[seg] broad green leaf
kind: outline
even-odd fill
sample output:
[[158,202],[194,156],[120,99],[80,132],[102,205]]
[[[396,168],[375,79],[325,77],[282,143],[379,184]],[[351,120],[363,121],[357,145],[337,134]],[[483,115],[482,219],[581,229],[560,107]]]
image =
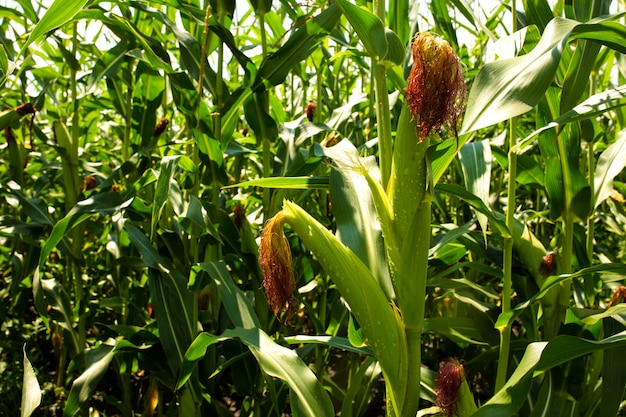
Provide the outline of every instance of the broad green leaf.
[[514,415],[523,404],[527,396],[533,376],[587,354],[606,349],[626,346],[626,332],[622,332],[614,336],[608,337],[600,341],[588,340],[572,336],[558,336],[549,342],[537,342],[529,344],[520,362],[512,375],[502,389],[497,393],[475,413],[471,417],[509,417]]
[[297,335],[293,336],[288,336],[284,338],[286,343],[298,345],[299,344],[322,344],[330,347],[339,349],[364,355],[372,356],[373,354],[372,350],[368,347],[356,347],[350,343],[350,342],[347,338],[341,337],[322,335],[317,336],[301,335]]
[[[602,393],[599,416],[607,416],[618,415],[618,411],[624,396],[624,388],[626,385],[626,374],[624,370],[626,366],[626,348],[625,346],[606,349],[603,353],[602,364]],[[603,319],[604,335],[612,335],[624,330],[624,325],[611,318]],[[614,307],[626,305],[622,303]]]
[[76,415],[80,409],[90,397],[107,370],[115,354],[115,347],[109,345],[104,344],[92,349],[88,353],[88,362],[86,370],[73,382],[63,413],[63,417],[70,417]]
[[356,147],[347,140],[343,140],[338,144],[325,150],[325,154],[332,159],[335,168],[330,175],[330,197],[337,226],[336,236],[362,260],[374,274],[379,284],[389,299],[394,299],[395,295],[386,259],[381,227],[370,187],[365,177],[354,169],[354,165],[359,161],[359,166],[368,171],[369,175],[379,182],[380,175],[375,157],[361,157]]
[[[204,357],[207,348],[214,343],[230,339],[237,339],[249,347],[264,372],[271,376],[276,377],[284,381],[297,396],[299,400],[297,404],[291,404],[299,409],[292,410],[299,415],[313,417],[334,415],[334,411],[328,395],[314,374],[293,350],[281,346],[274,342],[265,332],[255,327],[247,329],[237,328],[227,330],[220,336],[213,336],[207,333],[200,333],[193,342],[185,355],[183,366],[185,372],[180,374],[185,377],[190,374],[191,365]],[[182,386],[185,380],[180,378],[177,386]]]
[[42,394],[35,372],[26,354],[26,344],[24,344],[23,353],[23,376],[22,389],[21,410],[20,417],[30,417],[35,410],[40,405]]
[[524,113],[531,110],[539,101],[552,81],[560,60],[561,52],[565,45],[567,34],[579,23],[567,19],[555,18],[547,26],[538,44],[530,53],[513,58],[495,61],[484,66],[477,75],[469,95],[468,101],[469,105],[465,114],[461,131],[465,133],[492,125]]
[[428,150],[428,158],[430,162],[433,184],[437,184],[439,180],[446,171],[450,165],[455,159],[462,146],[469,140],[470,135],[460,135],[457,143],[454,137],[437,143],[430,146]]
[[626,27],[614,22],[607,21],[591,24],[582,24],[572,20],[556,17],[547,25],[539,42],[530,53],[513,58],[500,60],[487,64],[481,69],[474,82],[468,100],[469,105],[465,115],[461,131],[465,133],[484,128],[530,111],[541,99],[552,82],[563,51],[569,39],[584,39],[593,40],[621,52],[626,50],[623,40],[626,35]]
[[583,102],[559,117],[554,121],[559,124],[564,124],[586,119],[597,117],[611,110],[626,106],[626,84],[613,89],[611,89],[594,95],[590,97]]
[[[491,175],[491,163],[492,161],[491,148],[488,140],[483,141],[467,143],[461,147],[459,154],[459,158],[464,176],[465,185],[468,190],[479,198],[487,205],[489,204]],[[486,240],[487,224],[488,219],[485,214],[478,212],[477,217]]]
[[596,58],[601,47],[599,43],[588,41],[580,41],[577,45],[569,64],[565,79],[563,83],[563,88],[561,96],[560,109],[561,114],[570,110],[576,105],[587,89],[590,74],[595,65]]
[[548,294],[551,289],[555,288],[560,284],[566,281],[574,278],[587,276],[594,273],[605,274],[618,274],[622,276],[626,276],[626,265],[619,263],[607,263],[605,264],[600,264],[585,268],[571,274],[564,274],[551,276],[545,279],[539,291],[532,297],[528,300],[515,306],[513,310],[500,314],[495,324],[495,328],[501,328],[512,322],[514,318],[518,317],[521,312],[527,308],[533,303],[540,300]]
[[266,101],[267,93],[264,89],[253,94],[244,104],[245,113],[246,119],[250,127],[257,137],[259,142],[264,139],[274,141],[278,135],[278,127],[276,122],[273,117],[269,114],[265,108],[264,103]]
[[259,68],[256,80],[251,89],[256,91],[262,88],[266,81],[270,86],[274,86],[282,83],[290,71],[299,63],[307,58],[318,46],[320,39],[324,37],[332,30],[339,20],[341,13],[338,7],[334,4],[329,7],[297,29],[293,33],[281,48],[264,59]]
[[437,184],[434,191],[447,193],[455,195],[463,200],[471,206],[477,211],[486,215],[492,227],[496,230],[504,237],[512,236],[510,231],[509,231],[503,218],[497,215],[490,209],[486,205],[483,201],[472,193],[455,184]]
[[617,140],[609,146],[603,151],[598,160],[594,176],[594,208],[596,208],[610,196],[613,191],[613,181],[616,176],[621,173],[626,165],[626,130],[623,130],[617,134]]
[[218,241],[221,241],[219,234],[199,199],[191,194],[189,202],[185,204],[184,212],[180,215],[179,219],[181,226],[183,226],[190,235],[198,237],[202,236],[209,235]]
[[387,53],[387,42],[385,34],[385,28],[383,23],[378,17],[368,10],[358,6],[355,4],[346,0],[337,0],[337,4],[350,23],[359,38],[365,47],[368,53],[374,60],[379,61],[383,59]]
[[[568,67],[563,84],[563,90],[561,95],[560,112],[562,114],[572,109],[587,90],[587,86],[589,82],[589,76],[596,62],[596,58],[601,47],[601,43],[582,40],[578,42],[575,50],[568,63]],[[610,1],[602,0],[598,1],[593,1],[590,8],[589,2],[584,2],[582,7],[576,7],[576,19],[580,21],[586,22],[593,18],[609,14],[609,9]],[[608,36],[608,31],[604,29],[604,36]],[[575,36],[576,29],[571,33]]]
[[236,286],[231,277],[223,262],[212,262],[210,263],[201,263],[197,266],[209,274],[216,284],[222,300],[223,305],[230,319],[236,327],[246,328],[260,328],[261,326],[249,300],[243,292]]
[[2,85],[6,76],[10,73],[9,68],[9,62],[8,58],[6,54],[6,51],[3,45],[0,45],[0,85]]
[[84,7],[88,0],[55,0],[31,32],[26,42],[22,47],[20,54],[21,56],[27,47],[32,43],[40,40],[40,38],[48,32],[61,26],[68,22]]
[[461,317],[441,317],[439,318],[426,318],[424,322],[424,332],[438,334],[458,343],[464,343],[486,345],[486,343],[482,341],[482,334],[474,319]]
[[[623,42],[626,37],[626,26],[617,22],[609,21],[604,20],[594,23],[588,23],[582,24],[572,29],[570,39],[584,39],[598,42],[622,54],[626,53],[626,43]],[[613,19],[610,15],[607,19]]]
[[150,296],[157,320],[160,338],[165,352],[168,356],[168,364],[173,375],[177,374],[185,352],[197,333],[197,308],[195,296],[188,288],[187,279],[153,248],[145,234],[127,221],[124,226],[130,240],[137,248],[141,254],[141,258],[149,268],[149,278]]
[[294,189],[316,189],[329,190],[329,177],[321,176],[311,176],[309,177],[279,177],[261,178],[223,187],[223,188],[246,187],[260,187],[271,188]]
[[[316,378],[294,352],[275,343],[260,329],[260,325],[248,298],[234,283],[223,262],[199,263],[200,268],[206,272],[215,280],[225,308],[231,320],[237,328],[228,330],[218,337],[213,336],[202,332],[193,342],[186,353],[183,361],[177,386],[181,387],[194,369],[194,364],[203,357],[209,345],[231,338],[237,338],[247,345],[258,361],[262,369],[268,374],[279,378],[288,383],[292,390],[296,392],[300,400],[297,406],[302,407],[303,415],[311,416],[326,415],[332,414],[332,405],[329,409],[330,401]],[[296,382],[299,378],[303,378],[301,382]]]
[[170,192],[174,175],[176,171],[181,155],[166,156],[161,160],[161,164],[158,173],[158,178],[154,193],[152,205],[151,230],[151,236],[155,236],[156,228],[166,204],[170,197]]
[[368,358],[360,365],[357,372],[350,380],[347,390],[343,399],[341,411],[341,416],[356,416],[361,415],[367,408],[371,400],[371,394],[369,395],[377,379],[380,377],[381,371],[379,363],[373,358]]
[[42,267],[52,251],[67,234],[73,228],[82,223],[95,214],[110,214],[127,207],[132,203],[133,199],[123,201],[122,196],[116,192],[107,192],[100,194],[96,194],[85,200],[81,201],[62,219],[55,225],[50,235],[43,245],[39,263]]
[[124,38],[116,45],[100,57],[97,61],[91,73],[87,90],[89,93],[93,93],[96,89],[98,82],[105,77],[111,77],[116,74],[120,65],[124,62],[129,46],[128,38]]
[[201,360],[206,354],[206,350],[213,344],[220,342],[220,338],[204,332],[202,332],[195,338],[185,353],[182,361],[175,389],[179,390],[186,384],[196,367],[197,362]]

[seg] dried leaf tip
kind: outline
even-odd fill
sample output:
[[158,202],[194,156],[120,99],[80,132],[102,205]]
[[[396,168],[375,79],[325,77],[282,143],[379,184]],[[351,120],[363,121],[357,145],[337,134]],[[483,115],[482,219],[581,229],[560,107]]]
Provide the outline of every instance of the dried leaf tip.
[[295,289],[295,281],[291,265],[292,261],[290,248],[283,231],[283,214],[279,212],[277,215],[268,221],[262,233],[259,251],[259,263],[264,276],[263,284],[268,302],[275,315],[282,311],[286,312],[285,321],[289,322],[297,309],[297,302],[294,295]]
[[449,125],[453,130],[458,142],[458,124],[465,105],[466,89],[460,60],[448,42],[429,33],[419,33],[414,38],[412,47],[413,65],[407,82],[406,96],[412,119],[418,122],[420,141],[429,136],[432,130],[439,130],[445,125]]

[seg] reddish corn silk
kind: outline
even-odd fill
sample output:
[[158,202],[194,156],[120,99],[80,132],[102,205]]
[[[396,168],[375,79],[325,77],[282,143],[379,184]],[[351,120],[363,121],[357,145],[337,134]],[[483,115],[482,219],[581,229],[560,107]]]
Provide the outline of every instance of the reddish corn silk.
[[453,358],[441,364],[438,372],[436,381],[437,385],[437,390],[436,405],[440,407],[446,416],[451,416],[457,411],[459,396],[459,390],[463,381],[465,380],[465,372],[463,367],[457,360]]
[[447,125],[451,127],[458,141],[457,126],[465,105],[466,89],[461,64],[459,58],[447,42],[429,33],[420,33],[415,36],[412,47],[413,65],[407,81],[406,96],[412,119],[418,123],[420,141],[427,137],[434,130],[438,130]]

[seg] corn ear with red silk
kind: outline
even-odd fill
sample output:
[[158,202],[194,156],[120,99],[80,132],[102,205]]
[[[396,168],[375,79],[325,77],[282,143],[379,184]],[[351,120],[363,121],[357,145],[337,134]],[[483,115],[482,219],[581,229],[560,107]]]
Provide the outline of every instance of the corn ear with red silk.
[[288,223],[306,246],[314,254],[331,278],[350,307],[351,311],[363,330],[367,343],[372,349],[382,368],[387,385],[388,396],[395,409],[400,409],[404,401],[404,387],[406,383],[408,369],[406,365],[407,358],[406,343],[403,323],[394,306],[388,299],[371,272],[360,259],[328,230],[299,206],[289,201],[285,201],[282,210],[279,214],[283,222]]

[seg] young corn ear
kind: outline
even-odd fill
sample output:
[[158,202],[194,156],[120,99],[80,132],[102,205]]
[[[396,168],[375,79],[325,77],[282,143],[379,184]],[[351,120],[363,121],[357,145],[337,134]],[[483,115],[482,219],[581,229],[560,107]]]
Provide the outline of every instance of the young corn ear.
[[[282,210],[267,225],[262,235],[260,260],[265,276],[265,282],[270,283],[271,292],[266,285],[269,303],[275,308],[284,309],[289,307],[291,298],[284,290],[295,291],[291,284],[291,264],[287,245],[282,234],[282,224],[287,223],[300,238],[302,242],[315,256],[331,278],[349,306],[351,311],[363,330],[367,345],[371,347],[382,368],[388,388],[387,392],[394,409],[400,410],[405,400],[405,388],[408,371],[406,365],[407,358],[405,333],[403,322],[379,285],[372,273],[360,259],[328,230],[305,211],[295,204],[285,200]],[[273,300],[274,295],[275,286],[280,286],[282,293]]]
[[465,372],[463,366],[455,359],[451,359],[441,364],[437,377],[437,394],[436,403],[442,410],[446,417],[467,417],[474,413],[477,409],[467,383]]
[[288,323],[297,309],[297,303],[294,295],[295,287],[295,281],[292,268],[292,259],[289,245],[283,231],[283,215],[279,213],[268,221],[262,233],[261,244],[259,248],[259,261],[264,277],[263,284],[269,304],[275,315],[282,311],[286,313],[285,320]]

